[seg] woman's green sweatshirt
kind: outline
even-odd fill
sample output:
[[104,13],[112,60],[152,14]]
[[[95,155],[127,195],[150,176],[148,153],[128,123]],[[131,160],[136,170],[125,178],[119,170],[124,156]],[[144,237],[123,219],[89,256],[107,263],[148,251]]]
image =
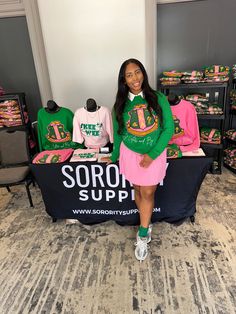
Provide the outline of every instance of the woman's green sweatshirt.
[[162,123],[156,114],[152,109],[152,115],[147,108],[147,101],[140,96],[136,96],[132,101],[127,98],[123,114],[123,122],[124,128],[121,135],[118,132],[118,123],[116,119],[114,111],[113,112],[114,145],[111,159],[114,163],[119,158],[120,146],[122,141],[132,151],[142,154],[148,154],[152,159],[156,159],[165,149],[174,132],[174,124],[171,111],[170,106],[165,95],[159,92],[156,92],[158,102],[162,110]]

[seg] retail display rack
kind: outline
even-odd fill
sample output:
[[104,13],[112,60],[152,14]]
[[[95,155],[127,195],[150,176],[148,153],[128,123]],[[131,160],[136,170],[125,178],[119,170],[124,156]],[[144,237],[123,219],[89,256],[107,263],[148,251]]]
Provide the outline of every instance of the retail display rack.
[[[177,85],[165,85],[160,87],[161,91],[167,96],[170,92],[179,96],[186,96],[190,94],[203,94],[207,95],[210,103],[218,104],[222,110],[222,114],[198,114],[198,119],[199,127],[206,127],[215,128],[220,130],[222,139],[225,129],[226,109],[228,94],[228,82],[218,83],[207,83],[193,83],[191,84],[181,83]],[[201,143],[201,147],[204,151],[206,155],[213,158],[213,162],[211,166],[210,172],[214,174],[221,174],[222,170],[223,154],[223,143],[221,138],[221,144]]]
[[[232,109],[231,107],[231,103],[230,101],[229,118],[229,123],[228,128],[229,130],[234,128],[236,131],[236,109]],[[227,149],[231,148],[236,150],[236,139],[231,139],[226,136],[225,139],[225,143],[224,148]],[[226,159],[225,161],[224,159],[224,167],[225,167],[234,173],[236,173],[236,171],[235,167],[230,166],[230,164],[226,163]],[[236,79],[233,79],[232,84],[232,89],[235,90],[236,90]],[[223,158],[225,159],[225,157]]]

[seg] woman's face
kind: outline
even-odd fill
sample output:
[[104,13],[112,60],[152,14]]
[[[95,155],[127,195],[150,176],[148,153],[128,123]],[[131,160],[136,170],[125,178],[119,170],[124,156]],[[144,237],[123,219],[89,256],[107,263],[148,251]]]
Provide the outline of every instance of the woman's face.
[[144,79],[143,74],[140,68],[137,64],[133,63],[129,63],[131,64],[128,64],[125,70],[125,82],[127,85],[131,93],[135,94],[135,95],[139,94],[142,90],[142,84]]

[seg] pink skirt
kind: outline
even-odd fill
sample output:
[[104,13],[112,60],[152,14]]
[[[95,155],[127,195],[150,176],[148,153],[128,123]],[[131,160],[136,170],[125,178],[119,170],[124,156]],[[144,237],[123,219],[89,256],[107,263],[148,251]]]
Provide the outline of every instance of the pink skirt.
[[153,161],[148,168],[144,168],[139,165],[143,155],[132,151],[125,146],[122,141],[120,148],[120,154],[119,161],[120,173],[123,174],[128,181],[133,184],[141,186],[151,186],[159,184],[164,178],[166,174],[166,149],[163,151],[164,152]]

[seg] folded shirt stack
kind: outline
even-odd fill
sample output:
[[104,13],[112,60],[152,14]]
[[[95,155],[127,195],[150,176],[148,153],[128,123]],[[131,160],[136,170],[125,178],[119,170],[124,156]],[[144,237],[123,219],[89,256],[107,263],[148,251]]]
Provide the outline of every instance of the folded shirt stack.
[[214,104],[210,104],[208,108],[208,113],[205,114],[219,115],[222,115],[223,113],[222,107],[218,104],[216,103],[212,103]]
[[183,76],[181,78],[181,82],[188,84],[191,84],[204,82],[203,76],[203,72],[201,71],[197,71],[195,70],[191,72],[183,72]]
[[185,97],[186,99],[187,100],[194,104],[195,103],[199,102],[204,103],[208,103],[209,101],[209,97],[208,97],[204,94],[190,94]]
[[232,141],[236,141],[236,129],[229,129],[231,130],[227,130],[225,133],[225,136],[229,139],[234,140]]
[[216,144],[220,144],[221,142],[221,134],[220,130],[213,128],[205,127],[201,127],[200,130],[200,141],[201,143]]
[[230,96],[231,108],[232,110],[236,110],[236,90],[234,89],[233,88],[230,92]]
[[233,78],[236,79],[236,64],[235,64],[232,66],[232,70]]
[[65,149],[57,150],[46,150],[39,153],[36,156],[33,160],[32,163],[37,164],[41,164],[60,163],[65,162],[66,160],[70,158],[71,154],[73,153],[73,149],[69,148]]
[[20,111],[20,107],[17,101],[15,100],[5,100],[7,101],[0,102],[0,127],[7,126],[5,127],[18,126],[23,124]]
[[231,167],[231,168],[236,169],[236,147],[230,147],[224,150],[224,162]]
[[174,144],[168,144],[167,149],[167,158],[173,159],[176,158],[180,158],[182,157],[182,153],[178,145]]
[[196,110],[197,114],[204,114],[221,115],[223,114],[223,110],[221,106],[219,104],[215,103],[210,104],[209,102],[209,98],[205,95],[201,94],[192,94],[186,96],[186,100],[190,101],[194,106]]
[[95,149],[97,148],[93,149],[78,149],[74,150],[74,152],[70,160],[70,162],[92,161],[96,161],[97,159],[97,155],[99,151],[99,149]]
[[230,70],[228,66],[218,65],[211,65],[213,66],[206,67],[204,73],[205,77],[204,81],[209,83],[220,82],[227,82],[229,79],[229,70]]
[[189,94],[191,95],[187,95],[185,98],[193,104],[196,110],[197,114],[206,114],[207,111],[208,113],[208,107],[209,97],[205,96],[207,95],[199,94]]
[[181,82],[182,72],[179,72],[174,70],[172,71],[167,71],[163,72],[163,77],[159,80],[161,81],[161,85],[177,85]]

